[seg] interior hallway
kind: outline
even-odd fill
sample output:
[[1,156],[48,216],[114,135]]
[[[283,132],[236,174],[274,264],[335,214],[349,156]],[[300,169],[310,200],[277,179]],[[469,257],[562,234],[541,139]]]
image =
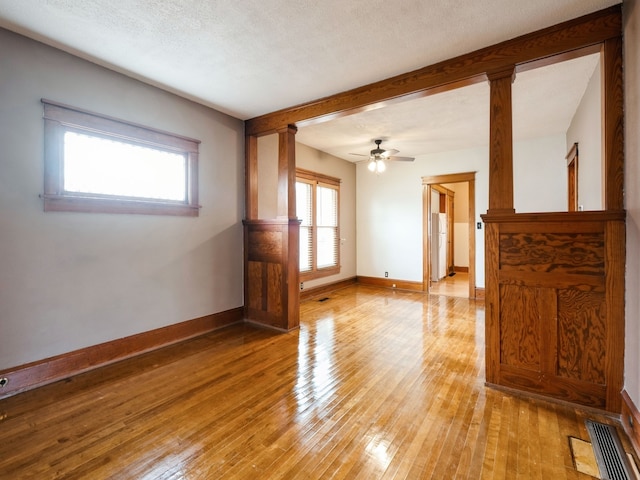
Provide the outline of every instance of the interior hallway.
[[513,396],[484,386],[484,305],[466,299],[360,286],[353,286],[301,302],[301,330],[281,335],[242,323],[157,351],[0,401],[0,478],[131,479],[288,479],[355,478],[378,479],[591,479],[575,470],[569,446],[569,435],[588,440],[584,418],[613,423],[612,418],[564,405]]

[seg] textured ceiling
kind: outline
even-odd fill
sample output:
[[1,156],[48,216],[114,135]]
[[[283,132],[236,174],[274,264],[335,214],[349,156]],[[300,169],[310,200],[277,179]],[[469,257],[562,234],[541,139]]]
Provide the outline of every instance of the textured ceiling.
[[[372,110],[301,128],[296,135],[297,141],[350,161],[358,161],[363,159],[349,154],[354,153],[366,154],[374,147],[373,140],[377,138],[385,139],[381,147],[400,150],[399,156],[416,156],[431,153],[463,149],[488,145],[489,135],[489,82],[481,83],[440,94],[394,104],[384,108]],[[599,55],[595,54],[529,71],[518,74],[513,85],[513,108],[514,140],[521,140],[565,133],[599,61]]]
[[[0,0],[0,26],[4,27],[242,119],[249,118],[330,95],[425,66],[617,4],[620,0],[460,0],[456,2],[445,0],[322,0],[20,0]],[[353,132],[368,141],[377,136],[397,137],[412,128],[431,133],[437,141],[444,141],[437,129],[447,127],[460,133],[467,127],[455,123],[458,113],[450,109],[462,105],[476,113],[487,106],[473,95],[486,95],[486,86],[478,85],[467,91],[457,91],[437,100],[442,105],[432,109],[431,118],[401,118],[391,114],[345,120],[356,125],[378,122],[375,128]],[[397,115],[411,116],[411,106],[400,104]],[[402,147],[404,155],[410,153],[409,148]]]

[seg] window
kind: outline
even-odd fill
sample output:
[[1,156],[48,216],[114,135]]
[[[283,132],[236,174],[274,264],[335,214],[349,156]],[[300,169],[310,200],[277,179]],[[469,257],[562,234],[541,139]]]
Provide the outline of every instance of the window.
[[43,99],[44,108],[45,130],[45,160],[44,211],[69,211],[103,213],[123,213],[198,216],[199,211],[197,181],[197,168],[199,141],[48,101]]
[[340,180],[335,178],[300,169],[296,169],[296,199],[297,217],[301,220],[300,231],[300,269],[301,279],[312,279],[339,273],[340,269],[339,256],[339,190]]

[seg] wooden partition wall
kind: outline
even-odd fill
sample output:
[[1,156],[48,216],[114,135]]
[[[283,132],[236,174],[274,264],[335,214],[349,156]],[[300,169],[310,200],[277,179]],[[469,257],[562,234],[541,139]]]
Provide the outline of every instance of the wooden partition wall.
[[296,218],[295,193],[295,136],[297,129],[288,125],[278,131],[278,164],[277,219],[259,219],[258,196],[258,162],[257,135],[247,135],[245,144],[246,166],[246,218],[244,222],[244,272],[245,320],[286,331],[299,327],[299,231],[300,221]]
[[[617,412],[621,409],[624,337],[624,280],[625,214],[623,210],[623,169],[622,15],[620,5],[408,73],[319,100],[248,120],[245,124],[247,139],[247,219],[257,218],[255,139],[261,135],[280,132],[280,189],[289,182],[289,190],[279,192],[279,199],[291,198],[291,176],[296,162],[282,140],[294,141],[289,125],[302,125],[323,121],[394,102],[442,92],[482,81],[490,82],[489,210],[482,217],[485,223],[486,365],[487,383],[539,394]],[[519,72],[596,52],[602,54],[603,112],[604,211],[594,212],[569,212],[546,214],[517,214],[513,202],[513,153],[511,106],[511,86]],[[293,297],[292,282],[298,267],[290,253],[294,234],[288,236],[289,253],[276,258],[267,255],[271,235],[256,235],[257,224],[247,220],[245,235],[248,250],[245,284],[247,312],[259,317],[265,313],[261,321],[288,328],[285,316],[294,314],[291,302],[285,311],[268,311],[276,303],[264,289],[272,279],[284,274],[289,284],[279,283]],[[294,197],[289,203],[288,220],[295,219]],[[283,267],[281,271],[268,266],[267,257]]]

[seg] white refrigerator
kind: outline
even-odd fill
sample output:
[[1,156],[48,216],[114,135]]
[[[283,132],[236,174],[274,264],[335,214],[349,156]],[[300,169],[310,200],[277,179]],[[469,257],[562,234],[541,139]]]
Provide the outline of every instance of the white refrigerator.
[[447,215],[443,213],[433,213],[432,217],[431,266],[431,280],[436,282],[447,276],[447,257],[448,235],[448,224]]

